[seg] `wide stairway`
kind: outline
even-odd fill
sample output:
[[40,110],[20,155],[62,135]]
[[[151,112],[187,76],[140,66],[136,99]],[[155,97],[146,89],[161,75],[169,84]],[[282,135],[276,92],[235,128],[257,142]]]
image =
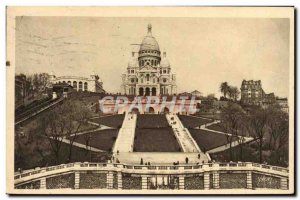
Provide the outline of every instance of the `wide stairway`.
[[189,153],[194,153],[198,152],[200,153],[201,151],[197,144],[196,143],[193,139],[191,135],[188,130],[188,129],[185,128],[176,114],[167,114],[166,117],[170,125],[171,125],[175,135],[181,146],[184,152]]
[[113,151],[114,153],[121,152],[131,152],[133,151],[133,147],[135,132],[136,123],[137,119],[137,115],[136,114],[126,113],[121,129],[120,128],[119,133],[114,146]]

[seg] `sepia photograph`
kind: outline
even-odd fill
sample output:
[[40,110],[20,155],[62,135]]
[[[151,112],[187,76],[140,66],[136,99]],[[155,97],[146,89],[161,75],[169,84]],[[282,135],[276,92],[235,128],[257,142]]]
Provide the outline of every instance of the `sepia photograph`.
[[197,194],[227,195],[280,194],[291,195],[295,193],[294,110],[295,77],[294,72],[294,7],[12,7],[8,6],[6,12],[6,80],[7,96],[6,125],[7,129],[6,190],[8,194]]

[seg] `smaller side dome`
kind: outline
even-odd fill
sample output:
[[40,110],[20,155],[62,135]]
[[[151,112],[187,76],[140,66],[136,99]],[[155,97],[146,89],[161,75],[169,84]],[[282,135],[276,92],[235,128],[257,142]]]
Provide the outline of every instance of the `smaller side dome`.
[[128,64],[128,68],[131,68],[138,67],[138,61],[136,55],[135,57],[135,52],[132,52],[132,56],[129,61]]
[[164,68],[170,68],[170,64],[169,61],[166,56],[166,52],[164,52],[163,55],[163,57],[160,63],[160,66]]

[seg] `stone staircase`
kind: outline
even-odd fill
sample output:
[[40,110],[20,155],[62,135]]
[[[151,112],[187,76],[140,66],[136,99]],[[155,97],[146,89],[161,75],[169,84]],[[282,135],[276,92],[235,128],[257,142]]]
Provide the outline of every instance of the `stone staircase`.
[[171,125],[175,135],[181,146],[184,152],[189,153],[195,153],[199,152],[200,153],[201,151],[197,144],[192,137],[188,130],[188,129],[185,128],[176,114],[167,114],[166,117],[170,125]]
[[126,113],[121,129],[120,128],[119,133],[113,149],[114,154],[115,153],[120,152],[131,152],[133,151],[133,147],[135,132],[136,123],[137,119],[137,115],[136,114]]

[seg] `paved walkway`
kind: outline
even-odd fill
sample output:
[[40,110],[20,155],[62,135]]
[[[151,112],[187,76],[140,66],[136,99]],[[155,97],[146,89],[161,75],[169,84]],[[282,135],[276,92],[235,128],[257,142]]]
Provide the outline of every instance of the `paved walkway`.
[[137,119],[137,115],[136,114],[126,113],[126,115],[125,115],[121,129],[119,131],[118,136],[115,143],[113,150],[114,153],[119,152],[131,152],[133,151],[133,147],[135,132],[136,123]]
[[[102,125],[101,126],[95,129],[84,131],[80,132],[76,134],[78,136],[81,135],[89,133],[91,133],[103,130],[112,129],[116,129],[111,127],[110,127]],[[71,136],[71,137],[75,135],[75,134],[73,134],[69,136]]]
[[[88,150],[95,152],[105,152],[105,151],[100,149],[89,146],[87,146],[84,144],[79,143],[75,142],[73,142],[73,146],[74,146]],[[68,144],[70,144],[70,140],[69,140],[65,138],[61,141]]]
[[117,158],[121,163],[134,164],[140,164],[141,160],[142,157],[144,164],[150,162],[151,165],[171,165],[175,162],[179,161],[180,164],[185,164],[185,159],[188,158],[188,162],[189,164],[193,164],[205,162],[208,162],[208,158],[205,154],[201,154],[200,158],[199,160],[198,155],[200,153],[194,153],[174,152],[132,152],[128,153],[123,153],[115,154],[114,157],[114,162],[116,162]]

